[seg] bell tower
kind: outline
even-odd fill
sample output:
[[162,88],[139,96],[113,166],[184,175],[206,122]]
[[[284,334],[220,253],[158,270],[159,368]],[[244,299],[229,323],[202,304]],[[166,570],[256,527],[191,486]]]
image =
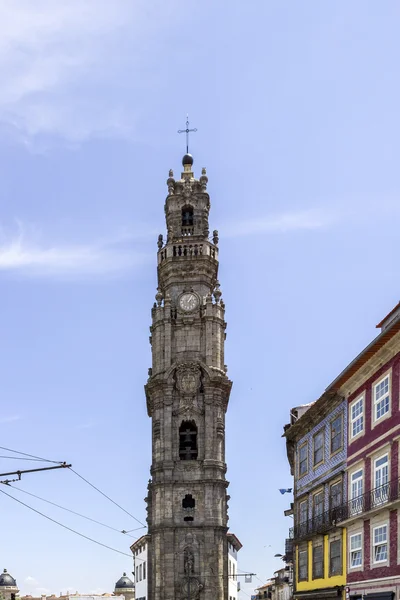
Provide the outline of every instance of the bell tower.
[[168,192],[165,204],[167,235],[166,242],[161,234],[158,239],[158,287],[153,308],[150,342],[152,346],[152,367],[145,387],[148,413],[152,421],[152,465],[147,497],[148,545],[148,600],[228,600],[228,503],[225,455],[225,417],[232,383],[227,376],[224,361],[225,323],[225,308],[218,280],[218,231],[214,231],[210,240],[209,227],[210,200],[207,190],[206,169],[197,180],[192,170],[193,158],[187,153],[183,158],[183,171],[180,179],[175,179],[171,169],[167,182]]

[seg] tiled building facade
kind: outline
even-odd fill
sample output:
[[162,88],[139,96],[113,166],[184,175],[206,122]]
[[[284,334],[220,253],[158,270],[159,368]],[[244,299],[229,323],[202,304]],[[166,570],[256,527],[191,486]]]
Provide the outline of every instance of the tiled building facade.
[[295,597],[301,599],[320,597],[325,598],[341,596],[344,590],[346,570],[345,562],[346,550],[346,537],[342,529],[336,528],[335,517],[337,507],[342,505],[345,488],[345,481],[343,475],[345,469],[347,444],[347,418],[346,403],[340,396],[331,394],[322,397],[295,423],[286,430],[288,453],[294,479],[294,495],[295,590]]
[[336,387],[346,396],[348,404],[348,447],[347,470],[348,490],[347,497],[340,512],[340,522],[347,528],[348,546],[347,579],[349,600],[369,599],[390,600],[400,598],[400,579],[399,514],[400,500],[399,475],[400,403],[399,385],[400,367],[400,314],[393,316],[393,312],[380,324],[382,332],[353,362],[352,373],[337,383]]
[[[400,516],[399,442],[400,438],[400,302],[379,325],[381,332],[344,370],[326,390],[324,394],[295,422],[285,428],[288,456],[295,482],[294,527],[295,555],[295,598],[316,598],[341,595],[348,600],[396,600],[400,598],[400,542],[399,538]],[[332,452],[332,425],[340,412],[343,416],[343,446]]]

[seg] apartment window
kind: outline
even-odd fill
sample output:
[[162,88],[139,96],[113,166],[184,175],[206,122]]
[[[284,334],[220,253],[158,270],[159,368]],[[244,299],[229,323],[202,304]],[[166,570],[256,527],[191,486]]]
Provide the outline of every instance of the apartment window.
[[350,405],[350,424],[351,438],[354,438],[364,430],[364,396],[355,401]]
[[313,505],[314,518],[317,517],[321,516],[323,512],[324,498],[323,492],[321,491],[313,496]]
[[358,567],[362,565],[362,533],[358,533],[350,536],[350,567],[353,568]]
[[139,567],[137,566],[136,565],[135,574],[136,572],[135,577],[135,581],[138,582],[139,580]]
[[383,417],[385,414],[389,412],[390,403],[389,382],[389,376],[387,376],[374,386],[374,409],[375,421],[376,421]]
[[388,500],[389,490],[389,476],[388,453],[374,460],[374,484],[375,488],[373,491],[374,496],[373,501],[374,505],[386,502]]
[[313,573],[312,572],[313,579],[323,578],[323,569],[324,571],[323,562],[323,545],[313,546],[313,561],[312,565]]
[[342,567],[341,546],[341,539],[330,542],[330,576],[341,575],[342,573]]
[[315,435],[313,441],[314,448],[313,457],[313,465],[315,466],[319,464],[323,461],[324,457],[324,431],[322,430]]
[[374,563],[385,562],[387,561],[388,555],[387,530],[387,526],[386,524],[382,526],[373,529],[373,559]]
[[363,505],[363,469],[359,469],[359,470],[351,474],[351,491],[350,489],[351,497],[351,514],[355,514],[362,511]]
[[307,473],[308,471],[308,450],[307,441],[306,443],[299,447],[299,475],[300,477]]
[[299,581],[304,581],[308,579],[308,552],[306,548],[305,550],[303,550],[299,551],[299,566],[298,577]]
[[331,421],[330,434],[330,450],[331,454],[332,454],[342,449],[343,445],[343,417],[342,413],[335,418],[335,419]]
[[342,481],[337,481],[339,482],[334,483],[330,486],[329,497],[329,501],[330,509],[333,509],[338,507],[341,506],[342,502]]
[[305,500],[300,503],[299,518],[299,523],[304,523],[308,518],[308,500]]
[[143,579],[146,579],[146,562],[143,562]]
[[142,578],[142,564],[140,564],[139,569],[139,579],[141,582]]

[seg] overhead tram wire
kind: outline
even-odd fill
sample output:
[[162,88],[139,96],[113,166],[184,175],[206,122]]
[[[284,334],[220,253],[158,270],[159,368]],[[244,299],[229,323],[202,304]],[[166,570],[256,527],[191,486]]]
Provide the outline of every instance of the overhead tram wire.
[[[106,498],[115,505],[132,518],[142,526],[142,527],[147,528],[147,526],[133,515],[112,499],[93,484],[78,473],[71,467],[68,467],[70,471],[71,471],[95,490]],[[0,449],[5,451],[12,452],[24,456],[29,457],[29,459],[42,461],[59,465],[64,464],[63,461],[55,461],[47,459],[30,454],[8,448],[0,446]],[[128,531],[125,533],[130,533],[131,531],[135,531],[136,529]],[[125,532],[123,529],[122,532]]]
[[148,527],[142,522],[125,509],[111,498],[94,485],[73,469],[70,466],[69,469],[71,471],[77,476],[84,481],[90,486],[103,496],[109,500],[111,502],[118,507],[141,525],[146,528]]
[[19,456],[10,456],[0,455],[0,459],[4,459],[21,460],[29,461],[44,462],[50,462],[48,461],[43,461],[43,459],[31,458],[22,458]]
[[135,536],[131,536],[127,531],[118,529],[98,521],[92,518],[62,506],[56,503],[46,499],[27,491],[15,486],[8,484],[8,487],[11,487],[13,489],[26,494],[56,507],[93,522],[104,527],[119,533],[122,533],[134,539],[135,539]]
[[[38,514],[46,519],[75,534],[87,540],[100,546],[110,550],[116,553],[132,558],[132,555],[114,548],[96,540],[71,528],[48,516],[27,504],[21,501],[10,494],[1,489],[0,488],[0,493],[5,495],[34,512]],[[136,556],[136,560],[145,560],[138,557]]]
[[[52,463],[57,464],[61,464],[64,462],[62,461],[56,461],[47,459],[33,455],[19,451],[4,447],[0,446],[0,449],[6,451],[11,452],[24,456],[28,457],[31,459],[35,459],[40,461]],[[14,458],[12,457],[7,457],[10,458]]]

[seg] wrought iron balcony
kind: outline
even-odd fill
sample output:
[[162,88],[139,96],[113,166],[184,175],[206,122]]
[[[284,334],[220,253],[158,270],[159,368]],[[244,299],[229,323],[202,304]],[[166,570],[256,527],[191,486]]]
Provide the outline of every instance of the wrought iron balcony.
[[293,538],[286,538],[285,543],[285,558],[286,562],[288,562],[292,561],[293,557]]
[[356,518],[360,515],[379,508],[400,499],[400,479],[388,483],[373,489],[317,516],[294,526],[294,539],[298,540],[306,538],[316,534],[323,534],[345,521]]

